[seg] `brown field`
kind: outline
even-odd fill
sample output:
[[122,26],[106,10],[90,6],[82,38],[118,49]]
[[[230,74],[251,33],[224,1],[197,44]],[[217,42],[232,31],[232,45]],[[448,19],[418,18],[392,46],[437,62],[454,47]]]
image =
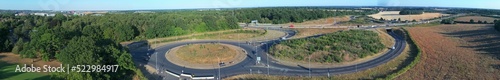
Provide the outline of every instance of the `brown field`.
[[226,46],[218,44],[193,44],[191,45],[184,46],[180,48],[179,48],[175,54],[177,57],[188,62],[198,64],[216,63],[220,62],[216,59],[220,57],[220,61],[227,62],[233,59],[236,55],[236,53],[237,51]]
[[412,20],[414,19],[418,21],[421,19],[429,19],[442,16],[442,15],[446,16],[450,14],[434,13],[425,13],[418,15],[399,15],[399,12],[401,11],[383,11],[385,12],[380,12],[376,14],[369,15],[369,16],[374,18],[376,19],[380,19],[381,17],[387,20],[389,20],[401,18],[402,21],[407,20],[411,21]]
[[342,30],[346,30],[346,28],[293,28],[293,29],[298,31],[298,32],[295,36],[291,37],[292,39],[295,38],[302,38],[310,36],[313,36],[317,34],[323,34],[336,32]]
[[461,17],[454,19],[457,21],[463,21],[468,22],[471,20],[469,19],[473,19],[476,23],[478,20],[484,21],[487,21],[489,23],[493,22],[496,18],[487,17],[479,16],[464,16],[466,17]]
[[455,25],[443,25],[431,27],[419,27],[409,28],[408,30],[412,37],[420,48],[422,49],[422,57],[420,62],[416,66],[397,78],[401,80],[411,80],[409,79],[418,80],[464,80],[496,80],[500,79],[500,59],[499,61],[500,53],[500,33],[491,28],[492,25],[472,24],[457,24]]
[[175,64],[181,65],[192,68],[203,69],[208,69],[217,67],[219,61],[222,62],[226,63],[227,65],[231,65],[231,63],[237,63],[242,61],[246,56],[242,49],[235,46],[224,44],[213,44],[209,43],[207,44],[193,44],[177,47],[169,51],[166,56],[169,61]]

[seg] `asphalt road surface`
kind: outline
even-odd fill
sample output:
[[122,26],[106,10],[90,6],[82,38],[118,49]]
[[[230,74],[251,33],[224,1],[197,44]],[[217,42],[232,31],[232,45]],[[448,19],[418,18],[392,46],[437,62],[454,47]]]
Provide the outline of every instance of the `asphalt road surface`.
[[[300,65],[294,66],[289,66],[280,64],[275,60],[268,58],[267,51],[271,45],[278,43],[283,40],[279,38],[265,41],[255,42],[239,42],[220,40],[210,40],[192,41],[180,42],[169,44],[156,48],[157,49],[138,51],[132,52],[133,57],[137,62],[141,62],[146,63],[154,67],[159,71],[161,76],[168,76],[184,74],[188,74],[195,77],[213,77],[214,79],[218,79],[235,75],[244,74],[264,74],[275,75],[298,76],[328,76],[338,74],[352,73],[354,72],[361,71],[378,66],[387,62],[391,60],[400,55],[406,46],[405,41],[401,36],[399,36],[392,32],[388,32],[394,38],[396,42],[394,46],[396,48],[390,50],[385,54],[381,56],[370,61],[349,66],[340,67],[324,68],[313,68],[301,67]],[[241,47],[243,49],[247,52],[247,58],[243,61],[239,63],[233,63],[237,65],[235,65],[222,68],[214,69],[195,69],[187,68],[183,66],[179,66],[174,64],[170,62],[165,58],[165,54],[171,49],[178,46],[189,44],[196,44],[198,43],[221,43],[228,44]],[[277,27],[264,27],[264,29],[282,31],[288,34],[283,37],[289,38],[295,35],[296,31],[288,29],[284,29]],[[387,24],[383,27],[388,27],[405,25],[418,24],[423,24],[427,22],[413,22],[411,23],[401,23]],[[369,29],[374,27],[367,26],[363,26],[358,29]],[[444,18],[445,19],[452,17],[456,17],[466,15],[464,14],[460,14]],[[433,22],[440,21],[440,19],[428,21]],[[258,57],[260,57],[260,61],[256,62]],[[172,79],[171,77],[163,79]],[[261,45],[254,45],[259,44]]]

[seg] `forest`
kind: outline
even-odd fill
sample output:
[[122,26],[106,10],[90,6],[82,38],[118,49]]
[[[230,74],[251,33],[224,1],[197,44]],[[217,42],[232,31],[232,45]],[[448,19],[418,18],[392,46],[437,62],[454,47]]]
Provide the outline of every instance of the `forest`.
[[303,22],[309,20],[313,20],[322,18],[339,16],[354,15],[366,15],[378,13],[378,11],[374,10],[361,10],[353,9],[331,8],[299,8],[289,7],[285,7],[283,8],[259,8],[239,9],[234,11],[235,16],[242,22],[248,23],[252,20],[257,20],[261,23],[268,23],[279,24],[293,22],[298,23]]
[[105,14],[105,16],[66,16],[59,14],[53,17],[35,16],[22,16],[4,15],[0,16],[2,20],[0,24],[0,34],[2,46],[0,48],[1,52],[12,52],[24,58],[41,59],[45,61],[49,61],[56,60],[64,64],[77,65],[94,65],[117,64],[121,67],[117,73],[83,73],[61,74],[57,74],[52,78],[59,79],[131,79],[132,75],[138,72],[133,63],[127,48],[119,44],[119,42],[134,40],[139,40],[160,37],[164,37],[188,34],[193,33],[240,28],[238,27],[235,16],[221,16],[217,14],[205,13],[204,14],[183,12],[185,13],[169,13],[147,14],[135,14],[131,13],[125,14]]

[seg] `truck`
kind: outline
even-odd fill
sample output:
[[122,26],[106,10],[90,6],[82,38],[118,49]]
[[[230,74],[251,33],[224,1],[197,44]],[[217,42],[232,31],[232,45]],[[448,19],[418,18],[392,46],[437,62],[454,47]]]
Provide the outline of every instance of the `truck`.
[[286,40],[286,37],[281,37],[281,40]]

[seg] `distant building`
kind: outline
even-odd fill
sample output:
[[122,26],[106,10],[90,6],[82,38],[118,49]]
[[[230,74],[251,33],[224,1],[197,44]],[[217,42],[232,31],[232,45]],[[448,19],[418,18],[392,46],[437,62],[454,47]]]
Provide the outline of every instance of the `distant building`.
[[43,16],[47,16],[49,14],[45,13],[32,13],[31,15]]
[[18,13],[14,15],[17,16],[24,16],[29,14],[23,13]]
[[57,15],[55,14],[48,14],[45,16],[52,16],[50,17]]
[[156,12],[148,11],[136,11],[133,13],[154,13]]

